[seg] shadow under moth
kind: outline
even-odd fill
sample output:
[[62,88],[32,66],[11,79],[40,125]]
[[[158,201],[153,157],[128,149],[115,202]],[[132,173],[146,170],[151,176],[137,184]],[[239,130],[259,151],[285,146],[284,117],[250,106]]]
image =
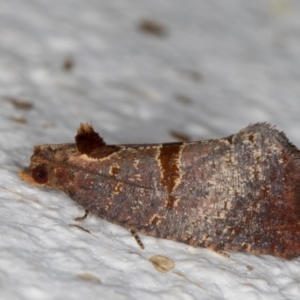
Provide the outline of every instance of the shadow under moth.
[[249,126],[233,135],[220,139],[181,143],[121,145],[107,145],[90,124],[81,124],[75,138],[76,144],[51,144],[35,146],[29,167],[19,172],[22,179],[29,183],[56,189],[63,191],[82,206],[87,212],[91,212],[108,221],[128,228],[135,236],[138,242],[142,246],[136,231],[152,236],[186,243],[193,246],[205,247],[217,251],[241,251],[256,254],[268,254],[290,259],[300,254],[300,151],[289,142],[284,133],[267,123],[259,123]]

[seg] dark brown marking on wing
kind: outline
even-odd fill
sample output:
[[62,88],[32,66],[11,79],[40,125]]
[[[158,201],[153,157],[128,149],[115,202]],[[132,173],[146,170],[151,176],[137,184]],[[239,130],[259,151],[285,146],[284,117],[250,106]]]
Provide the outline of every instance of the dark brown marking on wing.
[[122,146],[110,145],[106,145],[103,139],[99,135],[93,128],[90,124],[86,123],[87,124],[81,124],[78,130],[77,134],[75,138],[76,144],[78,151],[82,154],[86,154],[89,158],[100,159],[105,158],[118,151],[122,149]]
[[91,157],[93,157],[93,151],[98,148],[105,146],[105,142],[104,141],[99,135],[99,134],[94,131],[93,127],[89,124],[88,123],[84,124],[81,123],[76,136],[75,137],[76,145],[78,150],[81,154],[85,154]]
[[159,166],[160,164],[161,178],[160,183],[165,187],[168,194],[167,205],[165,205],[169,208],[173,208],[176,201],[176,197],[172,194],[180,182],[180,156],[181,150],[183,146],[182,144],[165,144],[160,148],[160,152],[158,158]]

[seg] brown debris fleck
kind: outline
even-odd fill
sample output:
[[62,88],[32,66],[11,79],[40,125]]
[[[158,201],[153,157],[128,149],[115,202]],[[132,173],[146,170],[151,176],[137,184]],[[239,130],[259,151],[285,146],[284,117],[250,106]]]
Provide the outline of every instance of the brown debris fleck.
[[175,266],[175,265],[174,261],[164,256],[158,255],[153,255],[149,260],[153,265],[156,270],[162,273],[166,273],[173,269]]
[[33,108],[33,104],[30,102],[17,99],[10,97],[6,97],[8,96],[4,97],[8,102],[12,103],[15,108],[18,109],[28,110]]
[[66,58],[62,63],[62,69],[68,72],[70,72],[74,67],[74,60],[70,58]]
[[161,37],[166,35],[166,31],[164,26],[156,21],[155,21],[147,19],[140,21],[140,22],[138,26],[139,30],[145,33]]
[[76,276],[80,279],[86,280],[92,282],[97,283],[101,283],[101,280],[96,276],[92,274],[85,272],[80,274],[79,274]]

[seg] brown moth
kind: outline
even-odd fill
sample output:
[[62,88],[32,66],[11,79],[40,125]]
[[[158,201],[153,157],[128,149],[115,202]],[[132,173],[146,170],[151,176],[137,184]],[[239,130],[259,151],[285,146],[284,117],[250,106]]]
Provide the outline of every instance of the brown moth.
[[242,251],[257,254],[268,254],[290,259],[300,254],[300,151],[288,141],[284,133],[279,131],[268,123],[258,123],[249,126],[237,133],[226,138],[196,142],[157,144],[127,145],[106,145],[102,139],[89,124],[81,124],[75,139],[76,144],[45,145],[35,146],[30,166],[20,172],[21,178],[32,184],[58,189],[64,192],[90,212],[113,223],[126,227],[137,237],[136,232],[186,243],[195,246],[205,247],[218,251]]

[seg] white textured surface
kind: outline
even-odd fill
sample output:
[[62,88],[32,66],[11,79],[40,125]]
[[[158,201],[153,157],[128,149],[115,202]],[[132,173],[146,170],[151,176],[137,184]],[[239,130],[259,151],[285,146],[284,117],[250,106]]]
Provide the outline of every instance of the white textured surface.
[[[174,141],[168,132],[173,130],[188,134],[194,139],[216,138],[234,133],[249,124],[259,121],[270,121],[286,132],[293,143],[300,147],[300,37],[300,2],[284,0],[255,1],[145,0],[141,1],[59,0],[46,1],[2,0],[0,4],[0,161],[0,299],[253,299],[300,299],[300,259],[289,261],[267,256],[263,257],[235,253],[228,259],[205,249],[196,249],[183,244],[141,236],[146,249],[141,251],[127,230],[91,216],[79,225],[91,231],[92,235],[68,225],[75,224],[74,218],[82,214],[83,210],[64,194],[27,185],[18,178],[17,172],[20,167],[28,164],[33,145],[47,143],[71,142],[80,122],[91,121],[108,143],[133,143]],[[166,27],[166,35],[161,37],[148,35],[137,29],[138,22],[144,18],[155,20]],[[165,255],[175,262],[175,269],[165,274],[159,273],[148,260],[154,254]],[[17,110],[4,96],[32,102],[35,106],[30,110]],[[69,73],[61,69],[61,64],[65,58],[73,58],[75,66]],[[102,281],[82,279],[82,274],[90,274]],[[15,123],[12,118],[26,118],[27,124]]]

